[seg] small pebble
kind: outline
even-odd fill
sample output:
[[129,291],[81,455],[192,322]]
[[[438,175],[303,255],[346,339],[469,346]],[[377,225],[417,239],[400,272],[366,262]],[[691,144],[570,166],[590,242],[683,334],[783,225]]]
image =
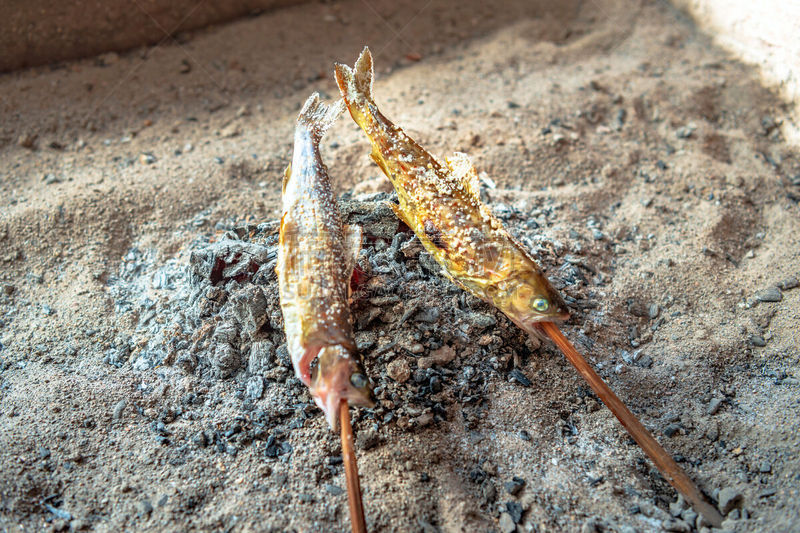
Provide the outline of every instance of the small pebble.
[[507,501],[506,504],[506,508],[510,516],[515,524],[517,524],[522,520],[523,509],[520,503],[513,501]]
[[718,500],[718,506],[723,515],[726,515],[735,508],[741,507],[744,499],[743,494],[737,489],[730,487],[726,487],[719,491]]
[[121,419],[125,408],[127,405],[127,401],[123,399],[116,403],[113,409],[112,415],[112,419],[117,420]]
[[156,158],[152,153],[146,152],[141,154],[140,153],[139,161],[143,164],[151,164],[155,163],[156,159]]
[[521,430],[519,433],[519,437],[524,441],[531,441],[531,437],[529,433],[525,430]]
[[692,125],[688,125],[678,128],[676,131],[676,136],[682,139],[686,139],[691,137],[696,129],[696,126]]
[[521,478],[514,476],[511,481],[505,482],[504,485],[506,492],[512,495],[517,495],[522,489],[525,485],[525,481]]
[[231,123],[224,127],[219,131],[219,135],[224,138],[229,138],[237,136],[241,133],[241,130],[237,124]]
[[789,277],[777,283],[777,286],[779,289],[784,291],[789,290],[796,288],[800,285],[800,281],[795,277]]
[[780,302],[782,299],[782,295],[778,287],[771,287],[759,292],[755,295],[759,302]]
[[679,433],[681,427],[680,425],[675,423],[670,423],[672,424],[669,424],[664,428],[663,433],[666,437],[672,437],[678,433]]
[[762,473],[770,473],[772,470],[772,464],[767,461],[763,461],[759,466],[759,472]]
[[765,340],[762,336],[758,335],[751,335],[749,340],[752,345],[758,347],[764,347],[766,346],[766,342]]
[[516,530],[516,526],[511,516],[505,512],[500,513],[499,525],[501,533],[512,533]]
[[338,496],[344,493],[343,489],[335,485],[331,484],[324,484],[324,489],[329,493],[334,496]]
[[417,363],[418,367],[423,369],[435,366],[443,366],[453,361],[456,357],[456,352],[450,345],[444,345],[431,353],[429,357],[420,357]]
[[709,403],[706,412],[710,415],[715,415],[719,410],[723,402],[723,400],[719,398],[713,398]]
[[423,352],[424,350],[424,346],[420,343],[412,343],[408,348],[409,351],[414,354],[418,354]]
[[252,400],[257,400],[261,398],[263,394],[264,390],[264,380],[262,376],[258,375],[254,375],[249,378],[246,385],[246,389],[245,393],[248,398]]
[[405,383],[411,377],[411,370],[407,361],[403,357],[390,362],[387,366],[387,373],[390,378],[399,383]]
[[522,371],[516,368],[514,368],[509,374],[512,379],[516,380],[520,384],[525,387],[529,387],[533,384]]
[[480,329],[484,329],[495,326],[497,322],[494,316],[488,314],[478,313],[471,313],[467,319],[471,324]]
[[148,500],[144,500],[139,503],[138,508],[138,515],[140,518],[148,516],[152,513],[153,509],[152,504]]

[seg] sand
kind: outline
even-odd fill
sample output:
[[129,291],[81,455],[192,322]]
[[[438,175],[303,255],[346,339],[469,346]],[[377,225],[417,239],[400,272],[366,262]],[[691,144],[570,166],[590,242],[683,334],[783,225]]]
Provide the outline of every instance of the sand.
[[[250,241],[251,234],[225,234],[242,225],[272,222],[279,216],[280,178],[290,156],[294,118],[312,90],[333,98],[332,62],[352,63],[365,43],[374,51],[377,69],[376,98],[385,113],[434,153],[467,152],[484,173],[483,194],[498,215],[540,259],[547,273],[572,303],[573,317],[563,327],[604,378],[706,492],[730,511],[724,527],[737,531],[792,531],[799,513],[798,300],[800,160],[780,132],[789,109],[760,82],[759,73],[717,48],[677,11],[659,2],[599,1],[583,3],[515,2],[502,9],[478,3],[342,2],[292,7],[182,36],[176,43],[1,75],[0,140],[0,527],[4,530],[345,531],[349,525],[338,441],[280,355],[280,315],[253,329],[242,314],[229,359],[214,359],[206,343],[220,342],[230,317],[214,294],[189,294],[205,283],[191,256],[227,239]],[[353,411],[367,518],[370,531],[687,531],[696,520],[559,353],[517,334],[503,317],[447,284],[406,234],[395,241],[393,221],[377,207],[389,185],[368,157],[368,146],[358,127],[345,115],[327,135],[322,151],[339,192],[368,203],[347,208],[375,224],[366,260],[387,271],[373,270],[371,291],[355,306],[368,373],[384,396],[377,411]],[[267,311],[276,306],[266,269],[264,279],[223,280],[229,296],[262,289]],[[198,344],[158,355],[156,346],[172,323]],[[417,276],[409,285],[390,268],[397,264]],[[262,363],[250,357],[255,343],[269,355]],[[401,322],[415,296],[420,307]]]

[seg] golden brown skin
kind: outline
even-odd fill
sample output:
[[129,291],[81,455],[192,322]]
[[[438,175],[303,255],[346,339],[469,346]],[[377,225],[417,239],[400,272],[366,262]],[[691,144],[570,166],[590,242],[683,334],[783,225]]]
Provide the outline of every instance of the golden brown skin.
[[[341,101],[328,108],[319,102],[318,94],[309,97],[298,118],[292,164],[286,171],[283,186],[283,212],[276,269],[288,349],[297,377],[310,387],[315,401],[325,412],[331,427],[335,429],[338,416],[340,399],[347,399],[352,405],[372,406],[369,386],[363,372],[353,337],[352,324],[348,301],[349,282],[361,241],[360,227],[343,228],[327,172],[319,151],[319,142],[324,133],[342,111]],[[310,364],[319,353],[320,360],[312,383]]]
[[339,64],[335,66],[336,80],[350,114],[367,135],[372,145],[371,156],[393,184],[399,199],[399,207],[391,203],[396,215],[413,230],[425,248],[437,261],[451,279],[476,296],[500,309],[521,328],[535,333],[533,326],[536,322],[568,319],[568,312],[564,301],[547,280],[534,260],[480,200],[475,169],[465,154],[457,153],[443,165],[380,113],[372,97],[373,68],[370,51],[366,47],[353,68]]

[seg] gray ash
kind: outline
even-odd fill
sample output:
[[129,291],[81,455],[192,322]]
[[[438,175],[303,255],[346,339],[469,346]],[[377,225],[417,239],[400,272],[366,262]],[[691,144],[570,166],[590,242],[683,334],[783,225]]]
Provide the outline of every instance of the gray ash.
[[[158,367],[193,375],[209,387],[208,396],[218,396],[218,386],[233,387],[241,404],[242,421],[239,431],[202,431],[195,436],[196,443],[225,450],[229,442],[267,441],[266,454],[272,457],[291,452],[283,437],[310,417],[320,416],[304,387],[294,376],[286,348],[274,266],[277,258],[278,222],[235,226],[217,235],[203,236],[194,241],[182,255],[158,265],[152,252],[132,249],[124,259],[119,276],[109,281],[117,313],[128,314],[137,327],[131,339],[119,339],[106,353],[106,362],[119,367],[126,365],[143,372]],[[460,404],[468,426],[476,425],[486,407],[486,390],[490,380],[503,379],[527,387],[532,383],[519,368],[539,345],[492,307],[466,293],[440,275],[440,269],[409,229],[400,223],[386,204],[392,196],[380,193],[361,201],[345,196],[340,204],[345,223],[362,225],[365,237],[352,284],[356,339],[379,402],[374,409],[360,409],[357,420],[376,430],[389,423],[403,429],[426,426],[447,418],[454,403]],[[587,281],[579,270],[567,262],[562,267],[554,251],[560,246],[539,235],[528,237],[529,229],[509,216],[507,223],[523,242],[534,247],[547,271],[556,272],[569,300],[586,299],[581,291]],[[387,368],[392,364],[408,370],[388,376]]]

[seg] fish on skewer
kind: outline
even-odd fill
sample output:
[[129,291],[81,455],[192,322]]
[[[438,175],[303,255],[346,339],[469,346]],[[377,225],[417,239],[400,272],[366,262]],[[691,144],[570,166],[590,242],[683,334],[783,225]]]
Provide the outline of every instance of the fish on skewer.
[[400,205],[390,204],[396,215],[413,230],[425,248],[443,268],[448,277],[467,291],[498,308],[524,331],[540,337],[550,337],[596,393],[653,461],[668,481],[713,525],[720,526],[722,517],[671,457],[561,333],[556,324],[569,316],[565,303],[546,278],[532,257],[508,232],[480,199],[476,171],[466,155],[457,153],[443,163],[427,152],[380,112],[373,98],[373,67],[371,53],[365,48],[353,68],[340,64],[335,65],[336,81],[351,116],[367,135],[372,146],[371,157],[394,185]]
[[372,145],[371,156],[393,184],[399,198],[399,205],[390,204],[396,215],[414,231],[427,251],[444,267],[445,274],[461,287],[498,308],[523,329],[531,330],[533,324],[540,321],[564,320],[569,316],[565,303],[549,283],[532,257],[510,234],[480,199],[476,171],[466,155],[457,153],[443,164],[420,146],[380,113],[372,97],[372,57],[366,48],[353,69],[338,63],[335,68],[336,79],[351,115],[366,133]]
[[[324,411],[329,424],[334,431],[338,424],[340,402],[345,399],[350,405],[373,406],[370,385],[363,370],[354,340],[349,305],[349,283],[361,244],[361,231],[359,226],[343,226],[326,167],[321,158],[319,144],[324,134],[343,111],[341,100],[330,106],[323,104],[315,92],[305,103],[296,122],[293,158],[284,175],[282,191],[283,211],[276,269],[288,349],[297,377],[309,387],[316,404]],[[318,355],[319,359],[313,377],[309,366]]]

